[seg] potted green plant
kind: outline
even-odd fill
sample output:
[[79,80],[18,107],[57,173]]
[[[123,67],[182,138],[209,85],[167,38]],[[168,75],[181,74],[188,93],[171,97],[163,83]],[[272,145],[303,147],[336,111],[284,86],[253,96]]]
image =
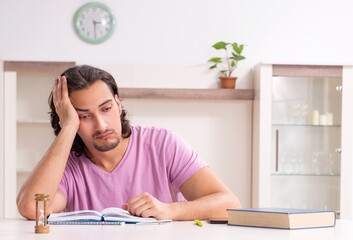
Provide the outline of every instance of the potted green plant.
[[212,47],[217,50],[223,50],[225,53],[225,57],[214,57],[209,60],[213,65],[208,68],[213,69],[217,68],[221,76],[219,78],[221,82],[221,88],[235,88],[235,84],[237,79],[238,78],[232,75],[234,71],[238,66],[238,62],[245,59],[245,58],[242,54],[244,48],[244,44],[239,44],[235,42],[231,43],[227,43],[222,41],[215,43]]

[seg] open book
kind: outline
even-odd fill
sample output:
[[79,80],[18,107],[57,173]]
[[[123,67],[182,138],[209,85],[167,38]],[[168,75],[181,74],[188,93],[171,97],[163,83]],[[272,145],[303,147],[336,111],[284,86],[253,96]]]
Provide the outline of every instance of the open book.
[[154,218],[145,218],[131,215],[129,212],[120,208],[116,208],[112,207],[113,208],[106,208],[100,212],[92,210],[84,210],[68,212],[56,213],[50,214],[48,219],[48,223],[53,225],[68,224],[110,224],[133,223],[133,224],[140,223],[153,223],[160,224],[165,222],[169,222],[172,220],[158,220]]

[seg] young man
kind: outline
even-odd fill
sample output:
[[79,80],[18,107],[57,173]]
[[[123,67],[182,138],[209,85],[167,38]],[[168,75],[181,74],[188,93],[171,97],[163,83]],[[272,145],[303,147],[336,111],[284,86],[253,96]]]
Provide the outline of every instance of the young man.
[[203,219],[210,217],[227,217],[226,209],[240,207],[240,203],[236,196],[218,179],[200,158],[181,137],[169,130],[159,128],[132,126],[126,118],[126,112],[119,99],[118,88],[114,79],[110,74],[100,69],[84,65],[71,68],[67,70],[55,80],[52,93],[49,98],[51,122],[56,138],[27,181],[18,193],[17,202],[18,209],[21,215],[29,219],[35,219],[35,208],[34,193],[48,193],[50,197],[48,212],[57,212],[90,209],[99,211],[107,207],[120,207],[128,210],[131,214],[144,217],[154,217],[158,219],[186,220]]

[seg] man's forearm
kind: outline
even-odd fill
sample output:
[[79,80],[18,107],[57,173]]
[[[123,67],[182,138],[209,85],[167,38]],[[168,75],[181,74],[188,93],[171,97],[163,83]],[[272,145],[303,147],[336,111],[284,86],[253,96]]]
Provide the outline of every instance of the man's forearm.
[[191,201],[181,202],[177,202],[171,203],[170,207],[172,214],[173,220],[192,220],[197,219],[204,220],[208,218],[214,217],[218,217],[227,218],[227,208],[240,208],[241,205],[238,199],[230,192],[217,192]]
[[48,207],[50,208],[52,204],[65,168],[69,153],[71,149],[72,143],[76,134],[76,129],[69,127],[61,130],[44,156],[36,166],[29,178],[19,191],[17,198],[17,202],[18,210],[22,216],[31,219],[35,218],[35,208],[34,193],[48,193],[50,197]]

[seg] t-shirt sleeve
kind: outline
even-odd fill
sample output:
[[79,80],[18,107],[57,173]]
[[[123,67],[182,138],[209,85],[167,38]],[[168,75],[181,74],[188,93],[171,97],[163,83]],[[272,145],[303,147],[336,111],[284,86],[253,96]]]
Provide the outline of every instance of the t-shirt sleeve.
[[175,187],[173,188],[179,189],[182,184],[198,171],[203,168],[208,166],[201,158],[192,148],[191,145],[186,142],[180,135],[176,133],[171,131],[166,142],[168,142],[167,153],[170,162],[167,164],[171,183]]
[[70,179],[72,180],[73,179],[68,176],[72,176],[72,174],[74,166],[72,156],[73,153],[70,153],[67,163],[65,168],[64,173],[59,184],[59,190],[61,190],[68,201],[70,196],[69,192],[70,180]]
[[64,177],[62,177],[62,178],[59,185],[59,189],[64,195],[67,200],[68,198],[68,196],[66,184]]

